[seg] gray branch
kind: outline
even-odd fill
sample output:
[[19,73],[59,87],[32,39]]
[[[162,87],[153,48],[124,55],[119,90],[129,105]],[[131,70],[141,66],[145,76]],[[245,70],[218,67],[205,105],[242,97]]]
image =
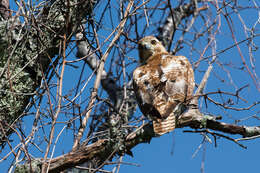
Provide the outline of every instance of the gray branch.
[[195,8],[193,3],[188,3],[190,4],[185,4],[177,7],[171,10],[163,25],[158,28],[159,33],[158,34],[158,39],[162,42],[165,47],[168,47],[170,44],[174,36],[174,34],[177,28],[183,19],[190,16],[194,14]]

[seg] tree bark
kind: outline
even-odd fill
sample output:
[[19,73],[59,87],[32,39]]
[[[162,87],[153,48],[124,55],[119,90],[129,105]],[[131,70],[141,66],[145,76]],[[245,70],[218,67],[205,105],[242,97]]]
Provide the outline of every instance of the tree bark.
[[[113,147],[109,145],[110,141],[103,139],[95,142],[87,146],[83,145],[78,149],[48,161],[50,162],[50,172],[54,172],[66,170],[67,168],[75,166],[85,162],[92,161],[90,160],[95,159],[97,163],[102,164],[106,161],[108,157],[111,158],[116,155],[120,154]],[[202,129],[210,129],[219,131],[225,133],[236,135],[240,135],[245,138],[246,137],[250,137],[260,135],[260,127],[256,127],[240,126],[232,124],[223,123],[216,120],[213,117],[202,115],[197,108],[196,110],[192,108],[184,114],[178,119],[178,123],[177,128],[189,127],[197,130]],[[150,143],[151,139],[160,136],[156,136],[153,130],[152,124],[148,123],[138,130],[128,135],[125,139],[125,147],[128,152],[137,145],[141,143]]]
[[[81,23],[87,16],[91,14],[95,4],[95,1],[88,0],[86,1],[52,1],[44,6],[39,6],[40,15],[36,18],[32,15],[24,17],[26,26],[19,21],[18,15],[8,18],[4,18],[5,20],[0,21],[0,60],[0,129],[0,145],[5,144],[7,138],[13,131],[11,130],[19,120],[21,117],[25,116],[30,107],[37,100],[33,100],[34,95],[39,95],[47,88],[39,88],[42,79],[53,76],[49,72],[54,70],[60,57],[61,56],[56,56],[59,52],[61,43],[63,39],[62,35],[66,34],[66,42],[69,43],[72,36],[78,28]],[[0,11],[2,15],[7,16],[5,12],[9,10],[4,9],[4,11]],[[6,1],[2,1],[2,5],[7,6],[3,4]],[[72,4],[67,4],[69,2]]]

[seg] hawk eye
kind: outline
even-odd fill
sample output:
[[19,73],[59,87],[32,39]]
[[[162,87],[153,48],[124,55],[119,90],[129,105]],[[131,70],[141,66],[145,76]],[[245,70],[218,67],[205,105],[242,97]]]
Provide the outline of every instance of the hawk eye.
[[155,45],[157,43],[156,40],[152,40],[151,43],[153,45]]

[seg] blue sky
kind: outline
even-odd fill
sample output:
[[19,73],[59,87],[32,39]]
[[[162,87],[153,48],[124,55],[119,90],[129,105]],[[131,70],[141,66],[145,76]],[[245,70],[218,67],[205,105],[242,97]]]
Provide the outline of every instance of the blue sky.
[[[123,165],[120,171],[124,173],[137,172],[149,172],[153,173],[164,172],[184,172],[182,173],[191,172],[200,172],[202,162],[204,157],[205,171],[206,173],[233,172],[241,173],[248,172],[257,172],[259,163],[259,139],[253,141],[242,143],[248,146],[246,150],[242,148],[230,141],[223,139],[218,140],[218,145],[216,149],[213,144],[205,143],[197,153],[193,159],[192,157],[200,145],[203,140],[202,136],[198,134],[187,134],[182,132],[182,129],[177,129],[174,135],[174,139],[172,134],[168,134],[152,140],[150,144],[146,144],[138,145],[134,150],[134,158],[127,157],[124,161],[128,162],[132,162],[142,165],[139,167]],[[174,151],[174,155],[171,155],[172,146]]]
[[[217,139],[217,147],[214,146],[213,138],[210,136],[213,143],[206,142],[202,143],[205,137],[200,134],[196,133],[185,133],[182,131],[189,128],[177,129],[172,133],[167,134],[157,138],[153,138],[150,144],[141,144],[132,149],[134,157],[124,156],[123,161],[140,165],[140,167],[128,165],[122,165],[119,171],[124,173],[141,172],[157,173],[166,172],[179,173],[194,172],[200,172],[201,164],[204,163],[205,173],[234,172],[238,173],[251,172],[257,172],[259,169],[259,145],[260,139],[241,142],[249,148],[243,149],[236,144],[223,138]],[[248,73],[244,70],[239,70],[226,66],[222,67],[218,62],[226,63],[227,64],[231,62],[235,67],[242,67],[241,59],[236,48],[233,48],[219,55],[217,63],[214,64],[213,70],[206,88],[206,92],[221,90],[225,91],[234,92],[238,88],[248,84],[249,86],[241,92],[241,96],[248,100],[248,104],[240,101],[238,106],[247,106],[260,99],[260,95]],[[224,122],[232,123],[236,120],[250,116],[255,115],[259,116],[260,105],[255,106],[252,110],[240,112],[236,111],[225,110],[209,102],[206,107],[203,99],[200,105],[203,112],[218,115],[222,115]],[[111,24],[111,19],[107,11],[103,25],[103,26],[98,32],[101,42],[110,34],[119,21],[116,9],[117,5],[117,1],[111,1],[113,21],[113,27]],[[84,66],[82,62],[73,65],[78,65],[78,69],[67,66],[65,70],[64,89],[64,93],[68,94],[70,90],[76,86],[75,81],[79,80],[79,75]],[[226,22],[222,15],[221,22],[221,28],[216,38],[218,52],[234,44]],[[70,130],[64,130],[62,134],[55,150],[55,157],[70,151],[72,145],[72,136]],[[240,13],[247,24],[248,28],[252,27],[259,17],[259,10],[245,10]],[[239,41],[245,39],[245,35],[239,18],[234,14],[232,16],[236,39]],[[176,54],[187,56],[192,63],[199,59],[199,54],[192,50],[185,43],[183,48]],[[204,73],[200,71],[207,70],[207,62],[203,62],[201,66],[195,72],[196,83],[199,83]],[[31,115],[23,119],[25,132],[30,132],[33,118]],[[207,43],[207,39],[205,38],[195,42],[194,46],[197,50],[202,51]],[[251,69],[246,42],[240,45],[241,50],[246,59],[246,62]],[[89,86],[85,90],[84,94],[79,98],[78,102],[80,102],[89,96],[94,79],[92,79]],[[104,3],[100,3],[95,10],[95,18],[98,22],[101,13],[104,9]],[[259,120],[251,118],[244,121],[239,125],[259,125]],[[259,50],[254,53],[256,59],[254,63],[256,67],[257,74],[260,74],[259,65]],[[119,58],[111,54],[107,60],[105,68],[108,70],[111,63],[115,62],[113,58]],[[0,164],[6,172],[10,163],[13,158],[11,157]],[[203,21],[199,17],[193,25],[198,29],[203,29]],[[34,157],[43,157],[43,155],[31,145],[29,145]],[[83,71],[83,79],[87,79],[91,75],[91,71],[87,66]],[[152,24],[147,30],[146,35],[156,34],[156,28]],[[150,18],[150,23],[157,22],[161,14],[159,12]],[[137,51],[134,50],[127,54],[127,56],[138,59]],[[55,138],[65,125],[61,123],[56,127]],[[127,66],[127,71],[130,75],[137,63]],[[43,133],[39,132],[33,141],[41,141]],[[76,49],[67,57],[72,60],[75,59]],[[172,47],[181,36],[181,32],[176,32],[176,36]],[[191,29],[191,33],[188,33],[185,39],[191,39],[195,30]],[[59,120],[64,121],[70,115],[61,114]],[[139,25],[140,32],[146,23],[144,19]],[[260,46],[260,38],[254,39],[256,46]],[[205,53],[205,57],[211,55],[211,48]],[[19,143],[17,136],[13,135],[14,143]],[[156,3],[153,1],[146,5],[150,8]],[[221,102],[220,97],[216,95],[211,97]],[[9,151],[7,150],[0,154],[2,158]],[[227,96],[222,96],[226,99],[231,98],[235,101],[235,98]],[[257,24],[256,33],[259,33],[259,24]],[[107,43],[102,48],[103,53],[106,49]],[[141,15],[144,11],[139,9],[138,14]],[[102,97],[106,98],[107,96],[104,91]],[[45,148],[46,144],[41,144],[41,148]],[[142,114],[137,110],[136,116]],[[49,129],[46,126],[45,130],[47,134]],[[236,135],[230,137],[239,138],[241,137]],[[211,12],[216,13],[212,7]],[[172,6],[177,5],[173,1]],[[112,72],[117,73],[115,68]],[[135,33],[131,30],[129,34]],[[132,42],[130,45],[136,46]],[[232,76],[232,82],[229,80]],[[53,94],[56,91],[54,87]],[[48,122],[47,119],[42,122]],[[12,0],[11,6],[14,5]],[[111,169],[110,166],[105,168]],[[55,77],[53,82],[56,82]],[[224,80],[223,83],[220,79]]]

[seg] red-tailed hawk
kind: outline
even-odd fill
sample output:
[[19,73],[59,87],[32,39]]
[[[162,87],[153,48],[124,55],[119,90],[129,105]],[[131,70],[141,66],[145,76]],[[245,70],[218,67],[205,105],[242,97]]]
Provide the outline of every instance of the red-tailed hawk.
[[192,67],[187,58],[183,56],[174,56],[167,52],[162,43],[152,36],[148,36],[141,39],[138,43],[139,54],[141,66],[136,68],[133,73],[133,86],[140,109],[144,115],[153,120],[153,124],[154,132],[159,135],[172,131],[175,127],[175,117],[181,114],[183,105],[187,105],[192,95],[195,83],[194,82],[194,75]]

